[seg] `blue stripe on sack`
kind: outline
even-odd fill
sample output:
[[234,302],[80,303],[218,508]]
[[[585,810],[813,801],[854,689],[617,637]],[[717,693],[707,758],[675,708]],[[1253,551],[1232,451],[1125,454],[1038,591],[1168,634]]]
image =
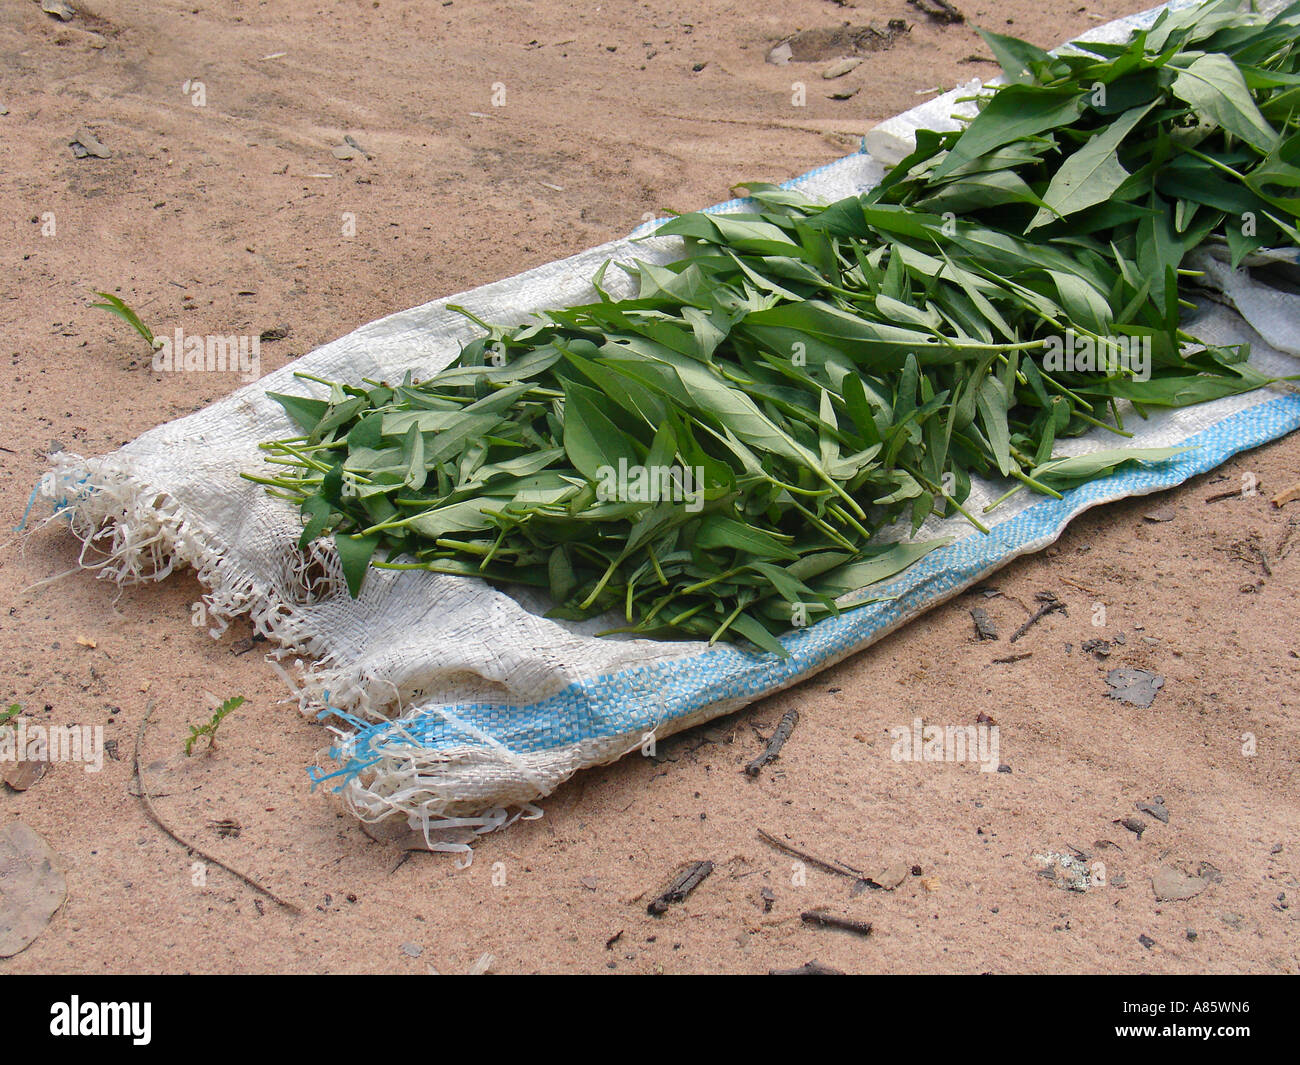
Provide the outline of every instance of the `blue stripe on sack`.
[[[599,738],[650,732],[659,725],[724,700],[753,699],[816,671],[829,661],[863,647],[884,630],[918,614],[958,588],[979,578],[1017,554],[1044,544],[1064,528],[1075,509],[1172,487],[1219,465],[1232,456],[1300,428],[1300,396],[1286,395],[1237,413],[1182,442],[1192,450],[1165,462],[1124,472],[1071,489],[1062,500],[1046,499],[996,527],[989,536],[977,533],[929,554],[881,591],[895,598],[867,605],[784,636],[782,642],[791,655],[784,660],[721,646],[685,659],[636,668],[572,684],[553,697],[521,706],[491,703],[465,704],[422,710],[416,719],[370,726],[357,734],[346,776],[374,757],[370,745],[380,740],[435,750],[480,745],[482,741],[447,720],[449,716],[493,737],[516,754],[536,753]],[[397,737],[398,729],[411,739]]]

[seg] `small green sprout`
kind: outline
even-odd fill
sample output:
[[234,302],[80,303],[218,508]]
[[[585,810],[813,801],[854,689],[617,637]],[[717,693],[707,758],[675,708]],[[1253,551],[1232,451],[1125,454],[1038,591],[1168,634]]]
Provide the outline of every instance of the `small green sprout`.
[[202,736],[207,736],[209,741],[209,750],[216,750],[216,734],[224,718],[244,703],[246,699],[242,696],[237,696],[226,699],[208,722],[200,726],[190,725],[190,735],[187,739],[184,746],[184,752],[187,757],[191,756],[195,742]]
[[100,297],[107,302],[91,304],[94,309],[100,309],[117,316],[126,322],[145,339],[152,351],[157,349],[161,342],[155,338],[154,334],[133,309],[120,298],[106,292],[96,292],[93,294]]

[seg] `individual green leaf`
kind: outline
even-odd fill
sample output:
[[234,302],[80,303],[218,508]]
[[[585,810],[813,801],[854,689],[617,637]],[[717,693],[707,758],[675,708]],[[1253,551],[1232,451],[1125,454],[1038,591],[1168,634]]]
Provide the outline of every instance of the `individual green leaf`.
[[1013,37],[1002,35],[977,27],[977,31],[986,43],[1001,66],[1009,81],[1015,82],[1031,77],[1035,71],[1052,66],[1053,58],[1050,54],[1027,42]]
[[1131,109],[1098,133],[1081,148],[1068,157],[1056,172],[1043,196],[1044,206],[1031,221],[1025,232],[1061,218],[1065,218],[1086,208],[1107,201],[1129,174],[1120,163],[1116,153],[1121,143],[1150,109],[1149,105]]
[[1263,152],[1269,152],[1278,142],[1278,134],[1260,113],[1245,84],[1242,74],[1232,59],[1225,55],[1212,53],[1199,56],[1180,69],[1171,86],[1171,91],[1194,108],[1202,117],[1214,122]]
[[963,165],[994,149],[1073,121],[1081,111],[1081,96],[1070,88],[1050,92],[1035,86],[1013,84],[1002,89],[993,96],[963,133],[944,161],[935,169],[934,178],[941,179]]
[[330,404],[322,400],[285,394],[268,392],[267,396],[279,404],[294,423],[305,433],[311,433],[324,415]]
[[349,593],[354,600],[359,595],[370,561],[380,541],[380,537],[377,533],[364,536],[357,536],[336,532],[334,538],[335,545]]

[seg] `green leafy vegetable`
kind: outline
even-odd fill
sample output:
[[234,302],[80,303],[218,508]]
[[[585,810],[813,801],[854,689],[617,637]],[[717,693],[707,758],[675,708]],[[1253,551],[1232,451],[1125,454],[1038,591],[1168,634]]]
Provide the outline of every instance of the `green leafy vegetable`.
[[245,474],[302,511],[301,546],[331,536],[349,593],[359,595],[368,570],[412,568],[537,588],[552,598],[557,619],[613,618],[611,631],[743,643],[782,655],[782,633],[879,597],[872,591],[945,541],[911,539],[931,515],[960,515],[987,532],[968,507],[973,479],[1006,479],[1009,490],[1054,495],[1135,462],[1167,462],[1179,449],[1113,449],[1071,458],[1054,455],[1059,442],[1101,427],[1126,438],[1122,417],[1234,395],[1270,383],[1241,349],[1201,345],[1179,323],[1196,275],[1183,265],[1194,248],[1217,244],[1236,262],[1263,245],[1300,242],[1300,4],[1269,18],[1220,0],[1194,11],[1166,12],[1124,44],[1083,43],[1054,57],[1012,37],[983,34],[1012,83],[981,96],[979,113],[962,131],[918,133],[916,150],[870,191],[826,205],[765,183],[749,184],[750,204],[737,214],[681,214],[657,230],[683,242],[677,262],[624,264],[636,296],[613,300],[599,271],[594,303],[548,311],[520,328],[484,327],[453,365],[422,381],[329,383],[325,398],[272,393],[300,435],[265,443],[266,475]]

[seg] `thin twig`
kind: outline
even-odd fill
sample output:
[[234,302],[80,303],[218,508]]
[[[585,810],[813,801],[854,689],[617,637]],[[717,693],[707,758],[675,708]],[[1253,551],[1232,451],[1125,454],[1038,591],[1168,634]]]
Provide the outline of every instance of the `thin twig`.
[[658,916],[663,914],[671,904],[680,903],[713,872],[714,866],[711,861],[697,861],[691,863],[676,876],[668,888],[647,907],[648,913]]
[[799,712],[795,709],[790,709],[782,717],[770,739],[765,750],[745,767],[745,772],[751,776],[757,776],[762,767],[777,759],[782,748],[789,738],[799,720]]
[[981,607],[971,608],[969,612],[975,626],[977,638],[982,641],[989,640],[995,641],[999,639],[997,631],[987,612]]
[[1228,499],[1245,496],[1243,492],[1239,487],[1231,490],[1220,492],[1204,499],[1205,504],[1210,504]]
[[1065,612],[1065,604],[1057,599],[1049,593],[1041,593],[1039,599],[1042,604],[1016,631],[1010,638],[1009,642],[1014,643],[1045,615],[1057,611]]
[[870,934],[872,929],[872,922],[865,922],[839,916],[819,910],[802,912],[801,918],[804,922],[812,925],[848,931],[865,936]]
[[844,972],[814,960],[813,960],[798,968],[784,969],[769,969],[769,975],[779,976],[784,975],[846,975]]
[[155,706],[154,700],[149,700],[137,734],[134,758],[135,775],[139,784],[139,796],[146,812],[152,821],[167,835],[190,852],[225,871],[294,914],[301,914],[301,909],[297,905],[282,898],[250,877],[209,854],[177,833],[164,821],[154,805],[143,775],[140,755],[144,734]]
[[1063,583],[1078,590],[1095,597],[1100,597],[1101,593],[1068,577],[1060,577],[1059,580]]
[[805,862],[834,875],[865,882],[867,878],[863,872],[836,860],[821,859],[789,844],[760,828],[758,832],[759,837],[770,845]]

